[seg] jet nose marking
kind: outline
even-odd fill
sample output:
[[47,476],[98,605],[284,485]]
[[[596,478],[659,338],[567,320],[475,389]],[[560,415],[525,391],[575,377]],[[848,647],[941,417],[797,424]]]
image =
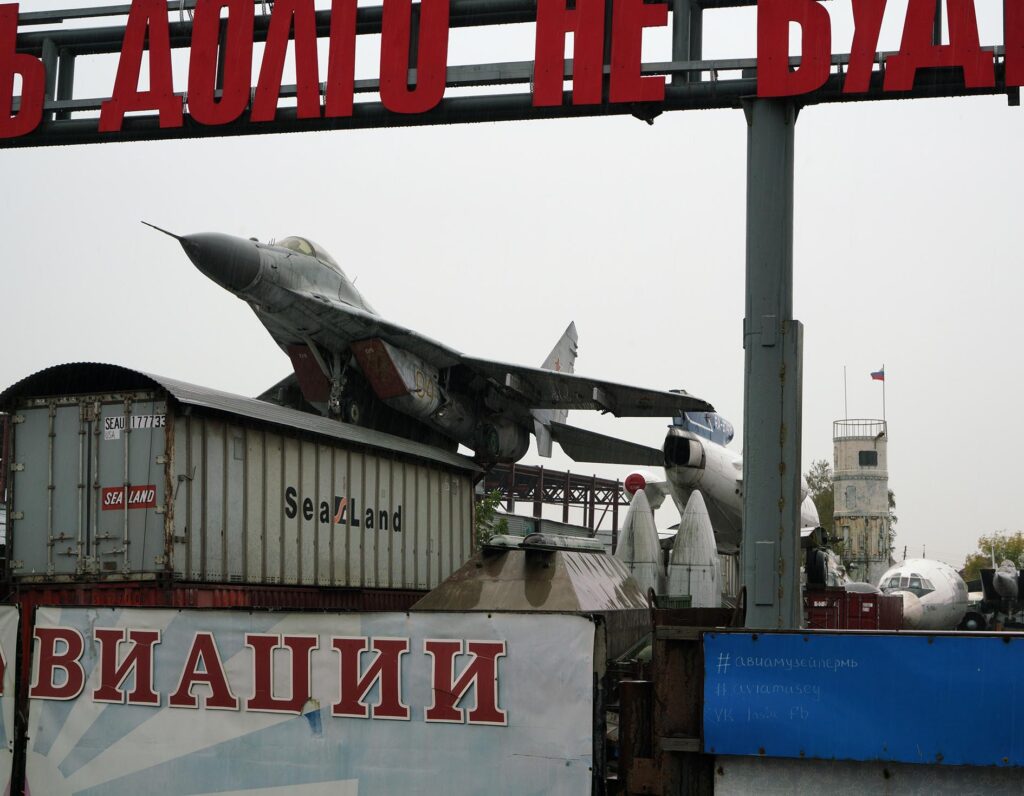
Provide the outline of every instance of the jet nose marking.
[[179,239],[183,249],[189,258],[200,271],[218,284],[236,293],[244,290],[256,280],[260,272],[260,254],[254,244],[248,241],[218,233],[200,233],[183,236]]

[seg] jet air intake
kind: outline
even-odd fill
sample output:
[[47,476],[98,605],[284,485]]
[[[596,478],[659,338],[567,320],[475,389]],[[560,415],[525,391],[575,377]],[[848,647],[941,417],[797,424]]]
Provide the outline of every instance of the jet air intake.
[[665,467],[683,467],[703,469],[705,465],[705,454],[703,444],[692,434],[672,428],[667,435],[664,446]]

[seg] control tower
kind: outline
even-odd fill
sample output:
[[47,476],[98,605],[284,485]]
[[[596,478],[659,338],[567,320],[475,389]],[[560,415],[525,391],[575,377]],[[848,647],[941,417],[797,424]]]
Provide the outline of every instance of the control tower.
[[852,579],[876,584],[881,576],[890,567],[887,453],[887,423],[883,420],[851,419],[835,421],[833,429],[834,453],[834,531],[842,540],[842,559]]

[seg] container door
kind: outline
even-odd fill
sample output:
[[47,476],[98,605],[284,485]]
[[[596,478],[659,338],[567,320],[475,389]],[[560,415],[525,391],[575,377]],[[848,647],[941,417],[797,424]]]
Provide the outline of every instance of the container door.
[[76,398],[32,400],[12,417],[14,432],[11,534],[11,570],[14,577],[39,580],[80,576],[123,576],[163,568],[164,540],[163,519],[166,404],[148,399],[84,400]]

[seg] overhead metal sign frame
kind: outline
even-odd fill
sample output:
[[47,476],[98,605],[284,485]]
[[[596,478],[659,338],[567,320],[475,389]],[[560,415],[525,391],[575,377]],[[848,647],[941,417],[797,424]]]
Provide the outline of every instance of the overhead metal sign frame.
[[[862,0],[855,10],[856,30],[850,54],[832,54],[827,10],[816,0],[760,0],[757,58],[703,60],[703,11],[757,5],[756,0],[469,0],[386,0],[381,5],[356,7],[356,0],[332,0],[331,9],[314,10],[313,0],[136,0],[128,4],[18,14],[18,3],[0,4],[0,109],[0,148],[380,127],[632,114],[649,122],[664,111],[739,107],[746,97],[796,95],[800,104],[1004,93],[1016,105],[1024,75],[1024,14],[1015,2],[1006,3],[1005,45],[981,47],[972,0],[949,0],[951,44],[940,45],[936,0],[912,0],[900,52],[875,52],[885,0]],[[519,23],[536,24],[534,60],[448,66],[447,54],[450,29]],[[75,89],[76,66],[84,57],[119,54],[118,76],[108,96],[80,96]],[[374,78],[354,79],[356,37],[382,33],[380,73]],[[671,61],[641,62],[641,44],[645,29],[672,25]],[[189,50],[188,90],[174,92],[170,51]],[[296,85],[281,85],[282,66],[288,46],[294,47],[298,63]],[[788,57],[789,24],[801,25],[805,59]],[[84,19],[128,18],[123,24],[80,27]],[[329,40],[328,64],[317,63],[317,41]],[[249,68],[254,44],[265,44],[259,69]],[[576,59],[564,59],[567,34],[574,34]],[[15,76],[22,77],[22,97],[7,95]],[[893,80],[889,64],[899,65],[903,80]],[[972,81],[973,63],[989,71]],[[151,87],[138,92],[140,79]]]

